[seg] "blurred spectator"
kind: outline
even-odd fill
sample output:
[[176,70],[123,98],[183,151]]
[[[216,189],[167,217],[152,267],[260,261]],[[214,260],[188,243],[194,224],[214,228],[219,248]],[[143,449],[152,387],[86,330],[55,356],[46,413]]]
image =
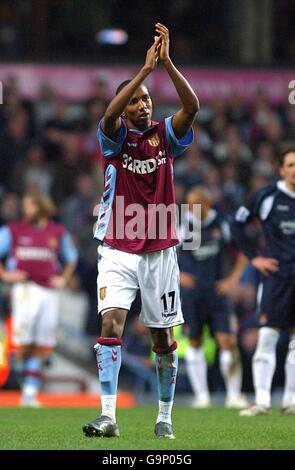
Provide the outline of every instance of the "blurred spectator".
[[286,123],[286,127],[284,139],[288,142],[288,146],[294,145],[295,141],[295,106],[293,105],[292,105],[287,108],[286,113],[286,118],[287,122]]
[[239,180],[239,174],[238,170],[237,165],[229,162],[224,164],[221,170],[222,174],[222,190],[224,198],[224,210],[229,213],[234,213],[241,205],[244,199],[245,195],[245,188]]
[[92,99],[98,100],[102,102],[106,103],[109,97],[109,83],[106,77],[102,76],[97,76],[96,80],[94,81],[93,86]]
[[76,184],[76,190],[73,195],[66,199],[63,205],[62,212],[62,219],[64,224],[71,233],[78,235],[83,226],[93,221],[93,210],[94,202],[97,196],[95,192],[95,188],[93,179],[89,173],[82,173],[77,177]]
[[28,149],[24,160],[18,163],[15,167],[13,172],[11,185],[13,190],[20,195],[29,190],[50,194],[52,189],[54,177],[55,176],[53,167],[46,159],[44,148],[41,145],[35,144]]
[[27,150],[29,146],[28,127],[28,114],[23,110],[18,110],[8,118],[3,135],[0,140],[0,146],[1,150],[0,159],[1,168],[0,185],[5,188],[11,189],[11,177],[13,169],[16,164],[24,159]]
[[57,165],[57,177],[55,182],[54,195],[58,200],[61,200],[72,195],[75,191],[76,181],[80,173],[90,171],[91,165],[89,158],[86,158],[80,151],[81,139],[80,135],[74,132],[65,132],[60,135],[60,143],[61,159]]
[[278,171],[278,166],[276,161],[275,152],[275,148],[271,142],[267,141],[262,141],[257,145],[256,155],[256,159],[252,166],[252,173],[258,176],[261,176],[269,180],[272,180],[274,176]]
[[6,193],[3,197],[1,201],[0,210],[0,226],[4,224],[7,224],[12,222],[16,220],[20,217],[20,201],[15,193]]
[[44,81],[40,86],[39,97],[34,104],[34,108],[37,121],[39,125],[44,126],[48,122],[54,119],[57,113],[57,108],[58,106],[57,101],[53,87],[48,81]]

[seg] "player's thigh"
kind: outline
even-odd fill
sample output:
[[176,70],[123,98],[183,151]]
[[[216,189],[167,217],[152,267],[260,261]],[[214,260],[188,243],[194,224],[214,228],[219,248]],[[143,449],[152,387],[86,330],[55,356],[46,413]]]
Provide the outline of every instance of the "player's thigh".
[[26,282],[24,283],[17,283],[12,286],[11,295],[12,320],[13,342],[18,345],[32,345],[34,328],[39,307],[41,300],[35,284],[30,282]]
[[183,314],[185,323],[184,330],[191,340],[199,340],[202,335],[203,328],[206,322],[205,312],[207,307],[204,304],[204,300],[196,291],[196,289],[181,289],[181,301]]
[[60,296],[58,290],[44,288],[40,286],[40,295],[42,298],[42,302],[39,309],[36,323],[34,331],[34,344],[44,347],[55,347],[57,340],[57,333],[59,321],[59,314]]
[[210,304],[210,313],[209,313],[211,329],[215,336],[219,333],[220,334],[229,336],[236,332],[236,324],[234,321],[235,317],[234,312],[234,308],[233,304],[227,296],[217,295],[213,291]]
[[[285,328],[289,326],[294,308],[293,300],[295,299],[294,294],[294,285],[270,274],[268,278],[264,279],[262,286],[261,301],[259,306],[259,326],[267,326],[275,328]],[[295,319],[295,314],[293,312],[293,318]]]
[[121,338],[123,334],[126,318],[129,310],[121,309],[110,309],[105,309],[100,312],[102,317],[101,336],[104,337]]
[[138,290],[138,285],[136,269],[137,263],[137,255],[123,252],[104,245],[98,248],[98,275],[97,280],[98,302],[98,313],[102,312],[106,310],[115,309],[120,309],[129,310]]
[[176,253],[174,247],[169,249],[147,254],[141,256],[138,265],[138,280],[141,294],[142,306],[140,317],[143,322],[147,327],[154,328],[169,328],[183,323],[183,318],[180,300],[179,283],[179,268],[177,262]]

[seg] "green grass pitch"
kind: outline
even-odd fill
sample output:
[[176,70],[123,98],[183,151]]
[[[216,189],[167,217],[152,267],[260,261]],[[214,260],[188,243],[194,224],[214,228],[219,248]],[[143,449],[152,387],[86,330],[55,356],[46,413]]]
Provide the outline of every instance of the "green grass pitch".
[[156,407],[138,407],[131,409],[120,409],[117,414],[121,437],[108,439],[83,437],[82,428],[84,424],[98,416],[98,411],[94,409],[76,409],[48,408],[36,410],[28,409],[4,408],[0,409],[0,449],[22,449],[39,450],[68,449],[77,450],[88,449],[97,450],[101,449],[106,450],[120,449],[129,450],[137,449],[148,450],[240,449],[295,449],[295,416],[283,416],[278,409],[273,409],[271,415],[252,418],[239,417],[237,411],[229,410],[220,407],[203,410],[175,407],[173,415],[174,424],[175,440],[155,439],[153,435],[154,422],[156,415]]

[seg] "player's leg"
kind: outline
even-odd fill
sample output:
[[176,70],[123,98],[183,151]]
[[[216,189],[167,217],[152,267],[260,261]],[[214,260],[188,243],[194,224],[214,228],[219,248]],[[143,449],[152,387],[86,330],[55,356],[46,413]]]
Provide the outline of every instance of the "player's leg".
[[192,405],[195,408],[204,408],[210,406],[210,398],[207,380],[207,365],[201,340],[203,328],[205,322],[204,313],[204,300],[203,296],[198,295],[190,290],[186,289],[182,289],[182,306],[185,322],[185,331],[188,333],[190,346],[187,349],[185,356],[186,371],[194,394],[194,399]]
[[241,416],[255,416],[261,414],[267,414],[271,406],[271,389],[273,377],[276,366],[276,347],[279,336],[280,329],[284,327],[288,313],[291,292],[289,284],[280,280],[273,275],[271,275],[263,281],[263,286],[260,305],[258,307],[260,312],[259,319],[259,323],[260,327],[258,335],[258,342],[252,363],[253,378],[255,393],[255,403],[247,409],[240,412]]
[[37,395],[40,389],[41,377],[41,360],[33,354],[33,347],[35,340],[35,327],[41,303],[40,291],[34,283],[29,282],[27,283],[19,283],[13,286],[11,294],[12,308],[13,341],[18,347],[16,355],[16,366],[21,378],[21,388],[22,390],[21,405],[26,406],[37,407],[39,404],[37,400]]
[[211,300],[211,309],[210,311],[211,327],[219,347],[219,357],[220,369],[224,382],[226,390],[226,394],[225,405],[228,407],[241,408],[247,405],[246,398],[241,394],[242,376],[242,371],[240,355],[236,339],[236,332],[237,328],[235,319],[234,306],[228,296],[216,294],[212,294],[210,298]]
[[122,337],[126,318],[128,311],[123,309],[112,309],[102,313],[102,324],[101,335],[98,339],[95,348],[100,386],[101,408],[101,416],[85,425],[83,429],[84,434],[89,437],[119,437],[119,430],[116,421],[116,411],[117,393],[119,373],[121,365],[121,355]]
[[40,374],[40,367],[39,360],[35,361],[32,355],[33,345],[19,345],[15,354],[15,364],[20,380],[20,384],[22,392],[21,398],[20,405],[26,407],[38,407],[39,405],[36,397],[39,390],[39,384],[41,379]]
[[118,380],[121,363],[121,355],[122,337],[125,323],[128,311],[121,309],[109,310],[111,311],[102,312],[102,322],[101,337],[98,339],[95,347],[100,385],[100,389],[102,408],[101,414],[110,417],[115,423],[116,419],[116,407]]
[[32,327],[32,344],[29,353],[24,364],[23,402],[24,406],[39,407],[38,395],[42,385],[42,366],[55,346],[57,341],[56,340],[58,323],[59,303],[59,294],[56,290],[43,287],[32,283],[32,287],[33,297],[37,310]]
[[178,365],[177,344],[173,339],[173,328],[150,328],[153,345],[153,350],[156,354],[156,368],[158,384],[158,391],[159,407],[155,431],[157,437],[163,437],[174,438],[172,427],[171,417],[174,398]]
[[38,395],[42,386],[42,367],[44,363],[50,354],[52,350],[51,346],[41,346],[34,344],[27,348],[26,349],[26,359],[24,362],[23,381],[22,394],[22,406],[30,407],[35,408],[39,408],[41,404],[38,399]]
[[95,348],[100,386],[100,390],[102,409],[100,417],[90,422],[83,427],[83,431],[86,436],[107,437],[112,437],[119,436],[119,431],[116,422],[116,407],[118,380],[121,363],[121,355],[122,337],[127,314],[133,301],[136,296],[138,285],[134,272],[137,262],[137,255],[132,255],[104,246],[99,248],[98,277],[97,283],[98,289],[98,310],[102,317],[101,335],[98,339]]
[[[289,341],[289,345],[288,352],[285,363],[285,382],[284,393],[282,403],[282,409],[285,414],[290,414],[295,415],[295,325],[289,329],[290,334]],[[291,307],[293,308],[294,303]]]
[[169,249],[141,256],[138,265],[138,279],[141,292],[142,307],[140,318],[146,326],[150,329],[153,343],[153,349],[156,353],[156,365],[158,382],[159,404],[159,412],[155,429],[155,433],[157,437],[161,437],[174,438],[171,422],[171,413],[173,404],[177,371],[178,366],[177,345],[173,338],[173,332],[172,327],[183,323],[183,319],[180,302],[179,285],[179,270],[177,262],[176,253],[174,247]]
[[240,355],[236,342],[236,338],[234,334],[220,332],[216,332],[215,337],[220,351],[219,353],[220,369],[224,382],[226,390],[225,406],[229,408],[244,408],[247,404],[246,398],[241,394],[242,378],[242,371]]
[[205,408],[210,406],[210,395],[208,387],[207,374],[207,364],[201,339],[196,337],[194,338],[190,338],[189,342],[190,344],[186,352],[185,359],[187,374],[195,397],[191,407],[195,408]]

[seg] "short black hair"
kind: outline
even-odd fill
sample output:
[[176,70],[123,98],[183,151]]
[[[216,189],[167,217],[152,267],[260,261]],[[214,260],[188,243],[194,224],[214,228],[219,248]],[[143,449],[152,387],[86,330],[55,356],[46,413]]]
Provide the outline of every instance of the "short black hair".
[[287,154],[291,153],[295,153],[295,147],[290,147],[282,151],[279,158],[279,162],[280,166],[283,166],[284,165],[284,161]]
[[119,92],[126,86],[131,82],[131,79],[127,80],[126,80],[121,83],[118,87],[116,91],[116,95],[118,95]]

